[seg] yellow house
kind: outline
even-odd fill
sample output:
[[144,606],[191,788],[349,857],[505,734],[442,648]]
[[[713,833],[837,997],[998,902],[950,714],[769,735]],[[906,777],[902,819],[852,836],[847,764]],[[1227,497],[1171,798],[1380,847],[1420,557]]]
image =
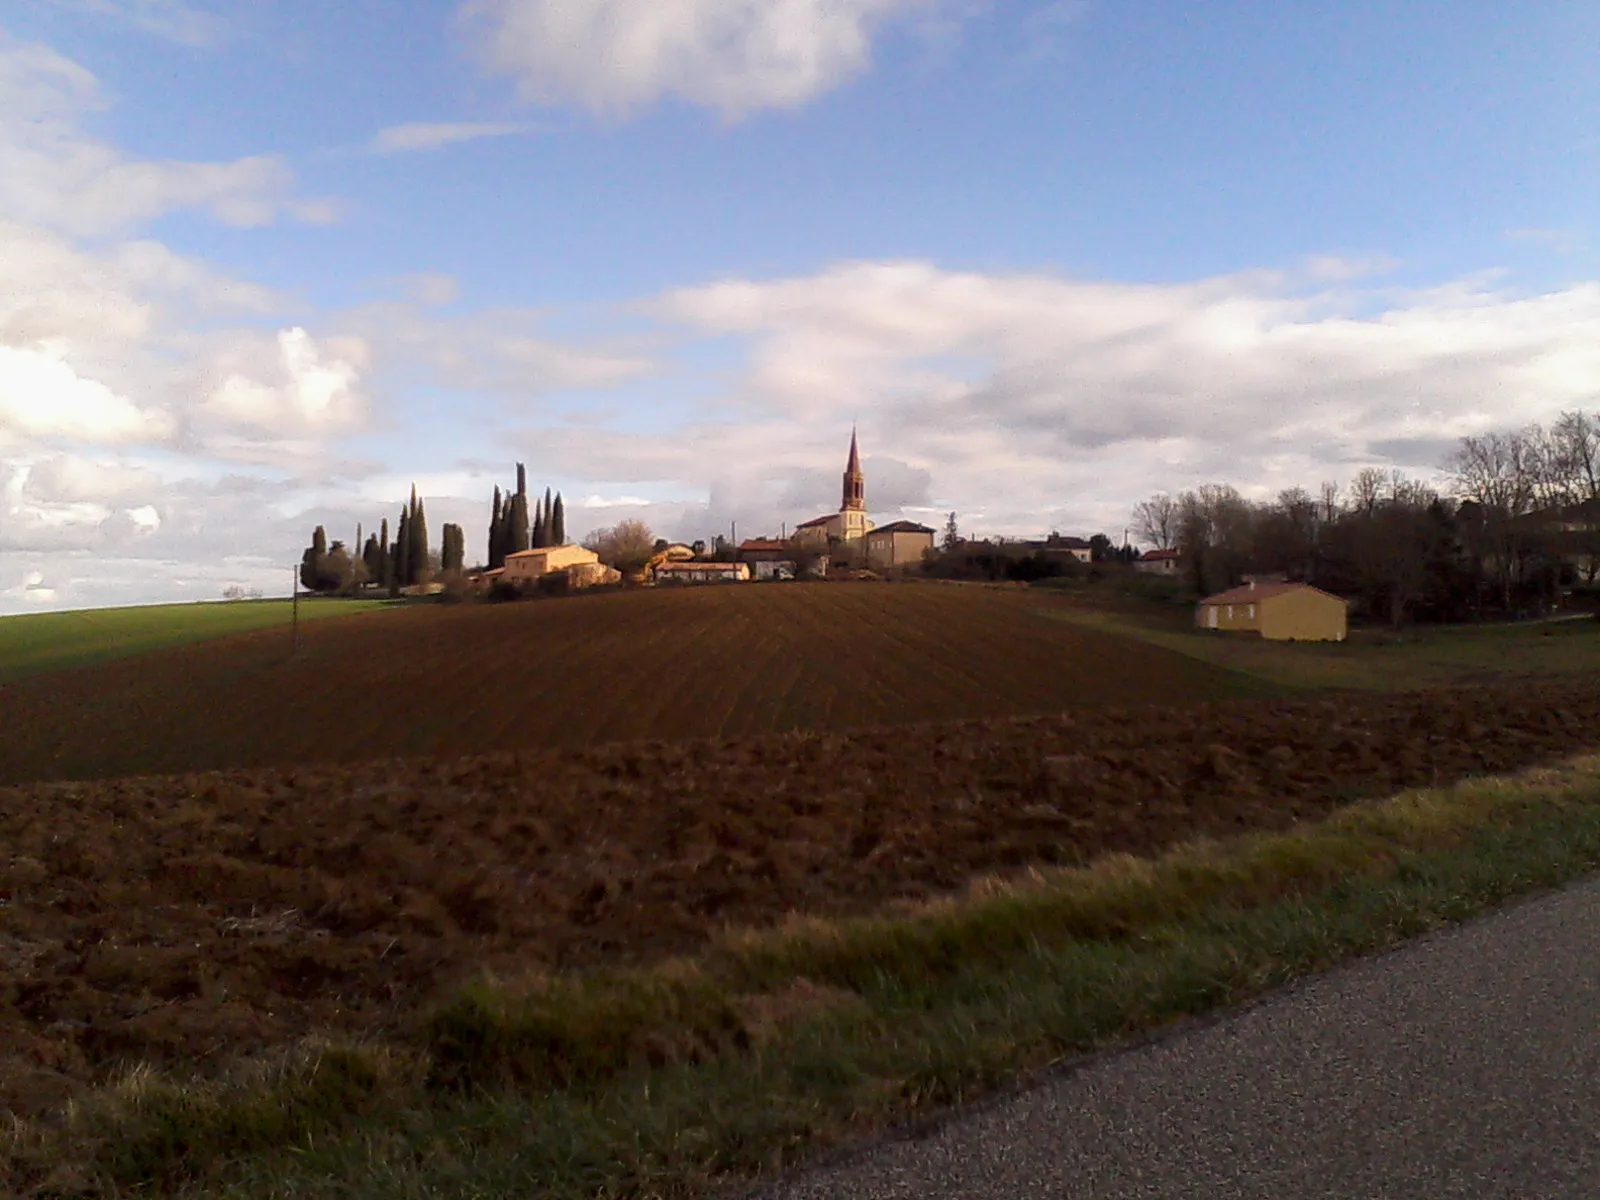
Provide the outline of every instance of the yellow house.
[[576,544],[535,548],[506,555],[502,577],[507,582],[520,586],[534,582],[546,574],[577,565],[596,563],[600,560],[593,551]]
[[1199,628],[1223,631],[1255,632],[1267,640],[1292,640],[1343,641],[1347,633],[1347,601],[1302,583],[1252,583],[1204,598],[1198,605],[1196,619]]

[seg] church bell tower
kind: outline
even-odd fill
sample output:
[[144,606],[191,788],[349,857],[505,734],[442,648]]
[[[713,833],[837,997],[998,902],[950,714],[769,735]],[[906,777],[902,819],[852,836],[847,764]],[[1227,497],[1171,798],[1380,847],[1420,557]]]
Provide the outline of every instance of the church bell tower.
[[843,476],[841,512],[865,512],[864,489],[864,476],[861,469],[857,445],[856,431],[853,427],[847,466]]

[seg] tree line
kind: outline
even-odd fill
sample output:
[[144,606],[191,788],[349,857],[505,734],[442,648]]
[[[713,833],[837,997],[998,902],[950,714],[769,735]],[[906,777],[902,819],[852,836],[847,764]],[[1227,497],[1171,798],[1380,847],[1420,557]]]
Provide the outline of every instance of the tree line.
[[567,544],[564,503],[559,491],[553,495],[548,486],[530,516],[524,464],[518,463],[516,467],[516,491],[505,496],[497,484],[494,490],[488,537],[488,565],[491,570],[503,567],[507,556],[526,550]]
[[1507,613],[1543,610],[1555,604],[1564,588],[1595,585],[1600,566],[1600,414],[1565,412],[1552,424],[1462,437],[1433,482],[1414,479],[1397,470],[1364,469],[1347,485],[1324,481],[1315,494],[1295,486],[1268,502],[1251,502],[1228,484],[1209,484],[1176,495],[1160,493],[1136,506],[1132,520],[1143,542],[1158,549],[1176,549],[1185,581],[1203,595],[1239,584],[1245,574],[1278,574],[1354,598],[1365,611],[1398,625],[1410,619],[1464,620],[1492,611]]
[[[308,592],[349,593],[374,583],[394,595],[408,587],[426,584],[436,579],[459,580],[465,569],[466,551],[464,529],[450,522],[443,526],[437,554],[431,549],[425,507],[413,484],[409,500],[398,515],[392,542],[388,518],[382,520],[379,532],[363,538],[360,524],[353,544],[361,549],[358,557],[340,539],[329,542],[324,526],[317,526],[301,560],[300,583]],[[562,495],[547,488],[530,513],[525,466],[516,464],[516,491],[504,494],[495,486],[488,535],[488,565],[501,568],[507,555],[529,549],[566,544],[565,513]]]
[[395,537],[391,543],[389,519],[383,519],[378,533],[367,536],[363,544],[361,528],[358,524],[355,544],[361,546],[360,556],[353,556],[342,540],[328,541],[323,525],[315,528],[310,546],[303,552],[300,570],[300,585],[309,591],[324,593],[350,593],[367,584],[377,584],[394,596],[407,587],[425,584],[440,576],[458,577],[464,568],[465,548],[464,532],[460,526],[449,522],[442,527],[440,549],[436,556],[430,549],[425,507],[413,485],[408,503],[399,511]]

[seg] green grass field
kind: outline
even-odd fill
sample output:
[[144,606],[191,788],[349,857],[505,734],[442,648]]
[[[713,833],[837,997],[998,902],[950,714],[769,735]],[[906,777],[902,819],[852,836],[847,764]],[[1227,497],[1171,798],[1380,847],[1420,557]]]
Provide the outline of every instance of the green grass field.
[[[0,682],[61,669],[82,666],[234,634],[290,625],[291,605],[289,599],[181,604],[34,614],[0,617]],[[352,615],[387,606],[393,602],[301,599],[300,619],[309,620]]]
[[1600,622],[1582,620],[1506,625],[1408,627],[1398,632],[1357,628],[1345,643],[1286,643],[1198,630],[1191,625],[1189,610],[1153,603],[1126,602],[1115,605],[1056,595],[1043,601],[1041,611],[1079,626],[1139,640],[1279,687],[1300,690],[1343,689],[1386,691],[1441,687],[1600,671]]

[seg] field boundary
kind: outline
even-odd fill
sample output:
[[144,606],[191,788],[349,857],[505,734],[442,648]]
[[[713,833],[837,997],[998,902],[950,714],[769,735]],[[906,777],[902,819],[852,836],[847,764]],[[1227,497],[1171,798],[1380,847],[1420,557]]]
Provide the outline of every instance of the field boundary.
[[[54,672],[81,668],[214,640],[290,627],[292,603],[288,598],[239,601],[212,601],[0,616],[0,685]],[[352,616],[398,606],[404,601],[301,598],[299,618],[304,622]]]
[[17,1125],[4,1142],[5,1182],[20,1194],[42,1195],[53,1163],[83,1164],[48,1187],[101,1196],[136,1187],[163,1194],[411,1197],[456,1192],[509,1197],[536,1180],[549,1196],[701,1195],[715,1183],[770,1176],[826,1146],[988,1093],[1042,1067],[1170,1022],[1261,994],[1288,981],[1600,868],[1600,755],[1548,767],[1361,803],[1287,832],[1184,844],[1152,859],[1112,856],[1081,868],[1044,870],[892,914],[846,920],[796,919],[776,931],[725,934],[707,955],[640,970],[480,981],[393,1045],[308,1046],[269,1069],[258,1065],[219,1084],[164,1080],[144,1071],[74,1107],[60,1127]]

